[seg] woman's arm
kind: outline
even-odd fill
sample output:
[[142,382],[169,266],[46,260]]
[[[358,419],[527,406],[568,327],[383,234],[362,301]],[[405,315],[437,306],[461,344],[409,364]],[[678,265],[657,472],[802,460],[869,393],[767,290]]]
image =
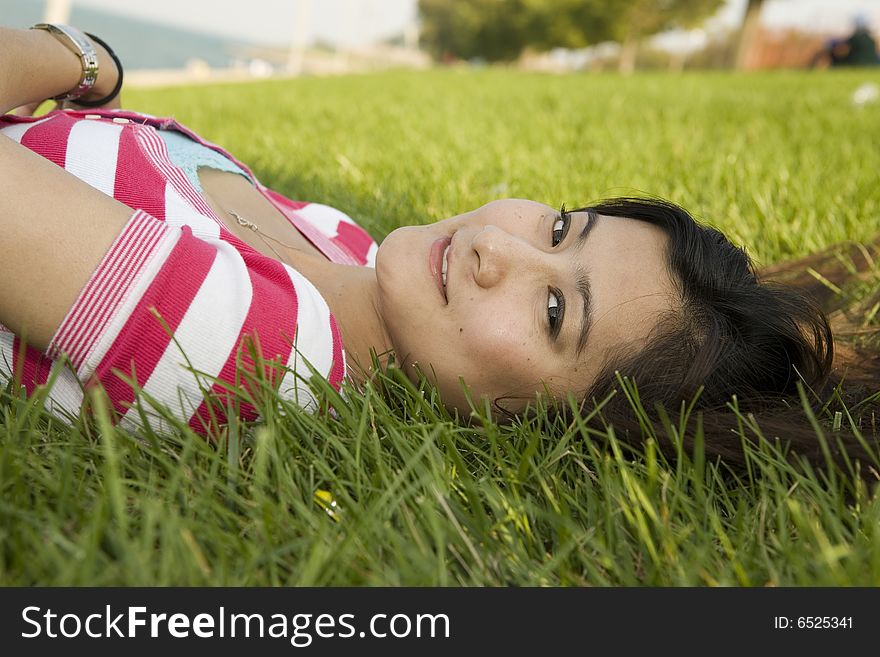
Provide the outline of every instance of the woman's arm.
[[93,188],[51,162],[0,134],[0,322],[40,350],[44,350],[68,311],[109,247],[132,213],[130,208]]
[[[19,30],[0,27],[0,115],[5,114],[18,107],[35,103],[70,91],[80,80],[82,69],[79,58],[46,30]],[[100,99],[113,90],[119,75],[114,61],[100,44],[93,43],[98,54],[99,71],[96,83],[84,99]]]

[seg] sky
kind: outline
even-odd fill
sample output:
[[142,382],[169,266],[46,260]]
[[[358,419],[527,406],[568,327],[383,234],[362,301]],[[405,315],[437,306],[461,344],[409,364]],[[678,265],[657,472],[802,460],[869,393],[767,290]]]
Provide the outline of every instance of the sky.
[[[76,5],[93,7],[220,35],[236,37],[252,42],[276,45],[309,42],[319,39],[340,46],[355,46],[400,33],[415,23],[417,0],[148,0],[72,0]],[[862,14],[876,30],[880,30],[880,0],[767,0],[762,15],[762,22],[769,27],[797,27],[803,29],[819,26],[825,31],[846,31],[857,14]],[[715,25],[736,25],[741,18],[747,0],[727,0],[727,4],[714,21]]]
[[[317,38],[335,45],[359,45],[389,36],[399,34],[416,20],[416,0],[147,0],[71,0],[75,5],[91,7],[144,18],[173,25],[269,45],[288,44],[294,41],[313,41]],[[304,30],[298,21],[307,21],[310,25]],[[311,6],[311,17],[305,8]]]
[[[861,14],[876,30],[880,29],[880,0],[768,0],[762,14],[762,22],[769,27],[795,27],[806,30],[817,29],[830,32],[851,29],[855,17]],[[736,4],[741,6],[740,13],[744,10],[745,0],[736,0]]]

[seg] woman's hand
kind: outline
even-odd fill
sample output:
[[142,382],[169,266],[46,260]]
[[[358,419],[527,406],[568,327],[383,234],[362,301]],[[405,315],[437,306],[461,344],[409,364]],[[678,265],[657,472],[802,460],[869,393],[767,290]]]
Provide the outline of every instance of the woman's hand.
[[[64,102],[53,101],[53,105],[50,107],[49,112],[60,109],[83,110],[117,109],[121,108],[121,100],[118,93],[108,104],[95,107],[86,107],[78,104],[74,101],[62,101]],[[33,116],[39,107],[46,101],[44,100],[22,105],[11,112],[18,116]]]
[[[11,113],[20,116],[33,116],[37,109],[46,101],[38,101],[36,102],[28,103],[12,110]],[[50,111],[54,110],[59,108],[59,103],[56,102]]]
[[[0,28],[0,83],[0,115],[18,107],[19,115],[31,115],[44,100],[68,92],[76,86],[82,74],[82,68],[78,58],[53,36],[44,30],[19,30]],[[99,71],[95,86],[82,98],[86,100],[103,98],[113,90],[118,80],[119,72],[114,61],[100,44],[94,43],[98,55]],[[121,106],[118,97],[103,108],[117,108]],[[75,102],[67,102],[61,105],[65,108],[80,109]]]

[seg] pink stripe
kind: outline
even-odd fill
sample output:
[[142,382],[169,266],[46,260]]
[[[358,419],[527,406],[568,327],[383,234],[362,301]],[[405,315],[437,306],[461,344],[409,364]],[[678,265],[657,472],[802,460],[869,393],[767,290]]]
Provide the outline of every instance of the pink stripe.
[[[87,339],[99,332],[98,327],[103,327],[106,314],[116,306],[116,301],[126,288],[117,289],[112,284],[119,279],[119,268],[123,267],[123,272],[134,270],[133,274],[140,269],[141,260],[136,249],[149,247],[143,242],[143,235],[151,227],[142,220],[138,210],[117,238],[95,272],[62,325],[54,342],[64,349],[74,366],[79,367],[84,357],[84,352],[89,346]],[[123,281],[128,282],[131,278],[123,273]]]
[[[246,372],[254,373],[256,365],[244,340],[249,337],[254,339],[253,347],[265,361],[278,360],[282,363],[287,363],[290,355],[297,319],[298,302],[295,288],[283,264],[255,252],[241,252],[253,287],[252,301],[237,340],[217,378],[228,384],[235,385],[237,365],[239,356],[243,372],[239,370],[244,388],[249,388]],[[198,433],[206,433],[210,422],[211,412],[204,400],[188,423]],[[226,421],[225,413],[221,409],[227,407],[229,394],[225,386],[214,384],[211,395],[218,397],[222,404],[214,405],[214,415],[221,423]],[[275,385],[284,375],[278,368],[267,363],[264,370],[266,378]],[[250,422],[258,417],[256,411],[250,404],[240,404],[239,415]]]
[[35,123],[45,119],[53,113],[48,113],[47,115],[38,117],[30,116],[20,116],[8,114],[0,115],[0,124],[9,124],[3,127],[10,125],[14,125],[24,123]]
[[143,236],[133,236],[127,252],[120,252],[117,259],[107,277],[96,287],[94,307],[83,318],[90,317],[84,327],[86,331],[79,330],[74,348],[78,348],[82,351],[80,357],[83,361],[115,314],[131,286],[140,276],[144,266],[165,234],[160,226],[147,226]]
[[49,353],[55,356],[59,352],[64,351],[76,369],[81,366],[87,352],[114,314],[131,284],[138,276],[167,228],[156,220],[140,211],[135,211],[104,257],[53,338]]
[[29,345],[23,345],[20,339],[16,336],[13,341],[13,379],[20,377],[20,384],[25,386],[27,395],[32,395],[38,385],[45,385],[51,369],[52,361],[38,350]]
[[323,252],[325,256],[333,262],[341,264],[358,265],[357,259],[352,255],[343,247],[335,243],[316,227],[312,224],[295,213],[292,212],[287,215],[296,228]]
[[345,363],[341,335],[335,318],[331,313],[329,320],[333,344],[333,365],[328,377],[329,382],[338,392],[345,374]]
[[95,294],[106,271],[113,266],[118,256],[118,251],[125,248],[122,244],[130,234],[130,227],[138,222],[136,214],[129,221],[118,236],[93,273],[50,342],[50,353],[56,358],[60,352],[66,353],[68,357],[77,367],[82,363],[77,351],[77,338],[84,322],[88,321],[91,309],[95,303]]
[[123,130],[120,135],[115,186],[114,191],[114,198],[134,209],[141,209],[158,219],[162,220],[166,219],[165,196],[166,180],[142,151],[133,130]]
[[296,201],[286,198],[288,197],[280,196],[284,201],[283,205],[292,210],[300,210],[306,207],[312,203],[305,201]]
[[194,237],[190,228],[184,225],[181,229],[181,237],[135,308],[95,372],[95,379],[104,386],[117,412],[122,415],[134,399],[134,390],[121,376],[135,378],[139,388],[146,383],[165,351],[171,339],[163,323],[173,335],[204,281],[216,256],[216,249],[207,243]]
[[354,256],[345,249],[336,244],[310,222],[297,213],[291,206],[295,205],[283,196],[267,188],[262,188],[264,195],[303,235],[330,260],[335,263],[356,265],[360,264]]
[[75,122],[63,112],[59,112],[50,120],[32,126],[22,137],[21,144],[59,166],[64,168],[66,161],[67,144],[70,132]]
[[364,265],[367,261],[367,254],[369,250],[374,242],[367,232],[360,227],[341,220],[337,227],[337,236],[331,239],[337,244],[346,248],[357,260],[357,265]]
[[16,335],[13,339],[12,355],[13,357],[13,366],[12,370],[13,376],[13,380],[20,384],[23,376],[22,349],[22,343],[19,337]]
[[182,170],[178,167],[172,164],[168,156],[165,142],[152,130],[139,130],[136,135],[145,152],[151,159],[153,163],[172,185],[178,193],[199,213],[214,220],[225,230],[225,225],[216,215],[210,206],[192,185]]

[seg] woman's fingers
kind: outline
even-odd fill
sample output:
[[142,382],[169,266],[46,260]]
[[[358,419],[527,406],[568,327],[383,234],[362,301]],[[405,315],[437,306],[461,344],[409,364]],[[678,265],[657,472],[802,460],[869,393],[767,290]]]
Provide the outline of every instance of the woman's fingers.
[[[39,101],[37,102],[29,103],[21,106],[15,109],[12,113],[18,116],[33,116],[36,111],[44,101]],[[55,109],[59,106],[56,102],[51,109]]]

